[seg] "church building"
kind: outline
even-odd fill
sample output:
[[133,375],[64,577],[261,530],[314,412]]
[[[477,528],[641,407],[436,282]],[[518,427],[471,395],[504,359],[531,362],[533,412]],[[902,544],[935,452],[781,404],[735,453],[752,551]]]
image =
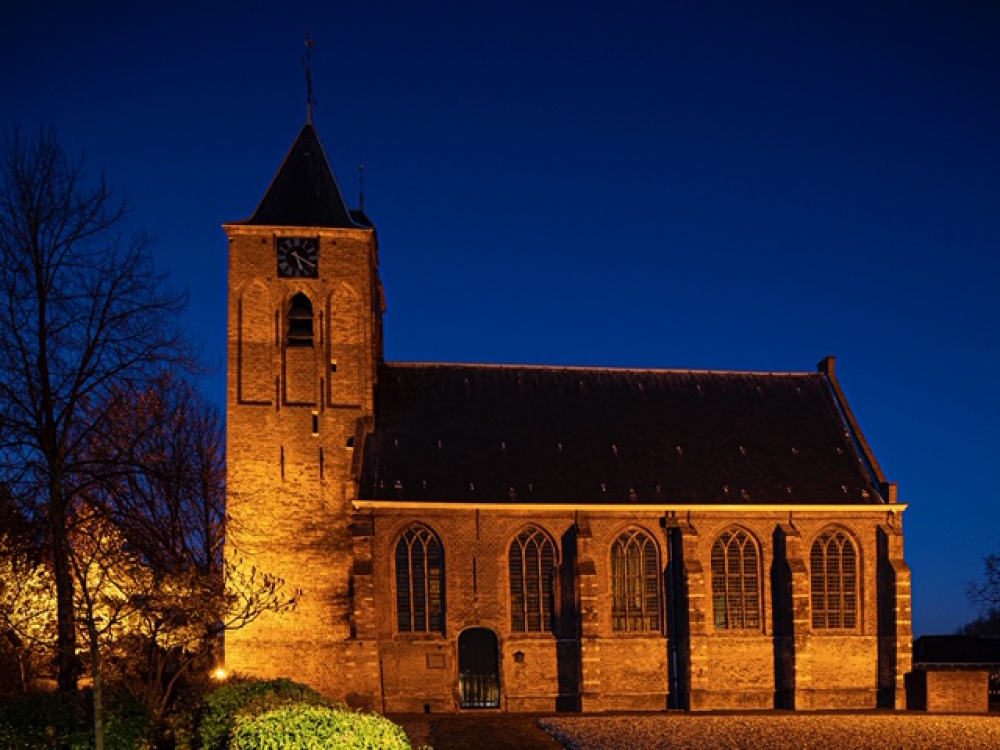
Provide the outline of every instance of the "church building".
[[903,556],[902,505],[894,484],[886,481],[837,380],[834,357],[823,358],[814,372],[744,372],[387,362],[382,343],[384,300],[375,227],[363,211],[347,208],[311,119],[302,129],[250,219],[223,225],[229,239],[227,428],[228,506],[227,555],[247,569],[277,576],[302,595],[294,612],[266,615],[226,638],[226,666],[232,672],[263,677],[287,676],[352,705],[385,712],[526,711],[903,708],[911,654],[910,573]]

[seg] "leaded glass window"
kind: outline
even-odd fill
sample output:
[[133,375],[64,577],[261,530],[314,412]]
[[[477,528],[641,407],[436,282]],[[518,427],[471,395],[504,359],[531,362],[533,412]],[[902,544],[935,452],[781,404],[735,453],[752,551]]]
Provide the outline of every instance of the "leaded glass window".
[[759,552],[755,540],[743,530],[735,529],[723,532],[716,540],[712,547],[711,560],[713,615],[716,629],[729,630],[759,629],[760,625],[760,599]]
[[399,632],[443,632],[444,622],[444,572],[443,551],[437,538],[427,527],[415,526],[404,532],[397,545],[395,552],[397,624]]
[[612,626],[614,631],[631,632],[656,631],[660,629],[660,605],[659,601],[660,579],[656,546],[652,539],[642,531],[632,530],[623,533],[613,542],[611,551],[612,613]]
[[855,629],[858,625],[858,563],[855,545],[848,535],[838,530],[829,530],[822,533],[813,543],[810,558],[812,625],[813,629]]
[[553,581],[556,567],[555,558],[555,547],[550,538],[537,528],[529,527],[523,531],[512,541],[509,551],[509,571],[511,602],[512,632],[549,632],[552,628],[553,596]]

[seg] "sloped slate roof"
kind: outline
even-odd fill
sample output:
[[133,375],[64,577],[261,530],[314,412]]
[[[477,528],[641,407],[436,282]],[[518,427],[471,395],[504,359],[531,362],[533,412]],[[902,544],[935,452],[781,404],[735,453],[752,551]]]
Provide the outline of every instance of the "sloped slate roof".
[[624,370],[429,364],[385,364],[380,372],[375,427],[365,442],[359,499],[419,501],[563,503],[577,505],[612,503],[667,504],[858,504],[883,502],[824,373],[778,374]]
[[311,123],[307,122],[300,132],[254,214],[245,224],[287,226],[349,228],[359,226],[370,226],[362,213],[348,210],[316,131]]
[[919,664],[927,666],[968,665],[1000,665],[1000,637],[963,636],[959,635],[938,635],[936,636],[921,636],[913,642],[913,661],[915,665]]

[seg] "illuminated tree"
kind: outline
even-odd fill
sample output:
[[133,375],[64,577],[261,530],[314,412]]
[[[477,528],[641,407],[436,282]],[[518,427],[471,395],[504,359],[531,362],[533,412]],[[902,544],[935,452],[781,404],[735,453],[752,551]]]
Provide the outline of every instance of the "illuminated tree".
[[150,570],[143,565],[139,556],[129,548],[118,529],[90,505],[83,504],[76,511],[69,532],[69,558],[76,585],[75,592],[77,618],[87,644],[93,697],[95,749],[104,749],[104,721],[102,652],[128,628],[130,619],[138,615],[155,591],[155,580]]
[[224,558],[225,504],[224,436],[218,411],[202,399],[189,381],[168,370],[139,385],[125,387],[112,395],[113,406],[103,409],[101,427],[93,432],[86,452],[93,480],[82,497],[92,527],[71,544],[73,560],[86,562],[87,575],[77,575],[81,613],[91,651],[91,664],[96,686],[97,668],[121,666],[122,684],[144,703],[154,720],[164,716],[177,684],[193,672],[205,674],[212,665],[221,633],[250,623],[265,611],[279,612],[294,607],[297,594],[284,591],[282,580],[257,571],[244,572]]
[[176,324],[184,299],[167,289],[152,263],[148,238],[141,234],[123,240],[125,201],[116,198],[103,176],[89,180],[82,159],[70,159],[52,132],[42,129],[30,137],[16,128],[4,138],[0,152],[0,477],[31,514],[45,523],[56,593],[59,687],[64,690],[75,689],[78,670],[74,608],[74,578],[70,560],[69,523],[74,507],[95,479],[85,451],[95,431],[100,429],[123,384],[138,382],[166,364],[187,365],[191,358]]
[[13,503],[5,487],[0,486],[0,693],[11,691],[24,692],[27,688],[29,680],[37,674],[37,667],[55,646],[55,604],[51,571],[45,563],[33,526]]

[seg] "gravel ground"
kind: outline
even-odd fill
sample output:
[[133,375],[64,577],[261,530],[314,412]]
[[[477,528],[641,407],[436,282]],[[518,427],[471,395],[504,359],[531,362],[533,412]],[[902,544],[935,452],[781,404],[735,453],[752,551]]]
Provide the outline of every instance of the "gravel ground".
[[898,749],[915,750],[947,748],[954,750],[977,750],[1000,747],[1000,716],[907,714],[883,715],[836,714],[756,715],[690,715],[660,714],[637,716],[543,718],[537,723],[571,750],[658,750],[714,748],[748,749],[765,748],[788,748],[826,750],[833,748],[862,748],[866,750]]

